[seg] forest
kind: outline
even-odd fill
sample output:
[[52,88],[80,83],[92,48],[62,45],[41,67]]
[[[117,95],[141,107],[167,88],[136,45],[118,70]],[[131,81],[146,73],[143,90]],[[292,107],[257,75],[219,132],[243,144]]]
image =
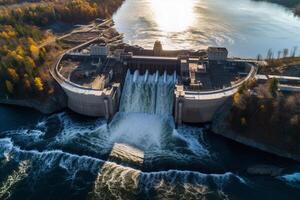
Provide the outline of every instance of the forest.
[[[42,97],[53,93],[52,80],[48,72],[47,60],[56,59],[51,56],[54,47],[42,47],[41,44],[49,37],[51,37],[51,33],[43,31],[43,27],[59,21],[72,24],[77,23],[87,23],[98,17],[109,17],[121,4],[123,0],[92,0],[88,1],[84,0],[70,0],[57,3],[40,4],[27,7],[19,7],[15,9],[3,9],[0,13],[0,90],[1,98],[7,98]],[[1,0],[2,3],[7,1],[10,2],[10,0]],[[60,47],[56,44],[54,49]]]
[[269,144],[277,147],[280,149],[287,149],[291,152],[295,153],[299,153],[298,145],[300,141],[300,137],[299,133],[300,127],[300,94],[285,93],[278,91],[278,81],[275,79],[270,79],[266,84],[258,84],[254,81],[250,81],[239,89],[239,92],[234,95],[233,100],[233,105],[230,112],[229,121],[231,128],[245,137],[258,141],[264,144]]
[[298,0],[254,0],[257,1],[264,1],[274,3],[278,3],[276,4],[282,5],[286,7],[291,8],[294,12],[295,15],[300,16],[300,1]]

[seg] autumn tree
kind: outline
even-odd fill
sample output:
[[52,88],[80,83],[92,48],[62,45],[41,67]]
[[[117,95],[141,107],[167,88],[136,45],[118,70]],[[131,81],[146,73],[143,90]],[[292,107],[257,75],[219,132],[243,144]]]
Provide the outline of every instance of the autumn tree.
[[277,97],[278,88],[278,84],[279,84],[278,80],[274,78],[273,78],[269,80],[268,81],[268,87],[270,94],[271,92],[272,97]]
[[9,77],[11,81],[13,81],[15,83],[19,81],[19,76],[14,68],[8,68],[7,71]]
[[44,89],[44,85],[42,79],[39,77],[35,77],[34,82],[35,86],[38,91],[43,91]]
[[11,81],[7,80],[6,79],[5,83],[7,91],[11,94],[13,94],[14,90],[14,87]]

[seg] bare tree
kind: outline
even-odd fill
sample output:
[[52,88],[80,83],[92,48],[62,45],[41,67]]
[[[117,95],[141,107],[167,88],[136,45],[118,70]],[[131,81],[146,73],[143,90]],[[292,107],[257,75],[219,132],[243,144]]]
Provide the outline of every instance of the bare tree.
[[278,54],[277,59],[280,59],[281,57],[281,53],[283,52],[279,51],[278,50]]
[[262,56],[263,55],[259,54],[257,56],[257,61],[259,61],[263,60]]
[[283,51],[283,56],[284,58],[288,57],[289,51],[289,49],[285,48]]
[[267,55],[267,59],[270,60],[273,58],[273,54],[272,49],[269,49]]
[[291,51],[291,57],[295,57],[296,55],[296,54],[298,47],[296,46],[294,46]]

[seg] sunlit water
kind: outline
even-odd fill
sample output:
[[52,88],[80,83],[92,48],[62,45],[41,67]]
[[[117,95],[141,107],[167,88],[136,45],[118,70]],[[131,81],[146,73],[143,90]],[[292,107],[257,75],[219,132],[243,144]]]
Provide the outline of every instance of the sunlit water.
[[[89,119],[70,113],[61,113],[48,116],[42,116],[29,111],[9,108],[0,108],[1,119],[0,148],[0,199],[20,200],[27,199],[73,199],[122,199],[126,200],[147,199],[284,199],[288,196],[289,199],[299,199],[300,195],[299,186],[300,182],[298,165],[243,146],[213,135],[202,128],[184,125],[175,130],[172,114],[173,88],[176,81],[176,76],[164,74],[147,74],[141,75],[137,72],[127,74],[121,101],[120,110],[109,125],[102,119]],[[249,176],[246,172],[246,168],[255,164],[271,164],[285,168],[283,175],[276,177],[263,177]],[[12,118],[21,119],[21,115],[23,119],[28,118],[26,123],[22,121],[11,124]],[[33,114],[30,118],[27,113]]]
[[196,50],[204,48],[208,46],[226,46],[230,51],[231,56],[236,56],[255,57],[259,54],[266,56],[268,49],[272,49],[276,56],[278,51],[286,48],[290,49],[296,46],[300,46],[300,18],[293,15],[292,11],[278,5],[264,2],[260,2],[248,0],[144,0],[126,0],[123,5],[113,17],[118,31],[124,34],[126,42],[148,48],[152,48],[155,40],[161,40],[165,49],[192,49]]

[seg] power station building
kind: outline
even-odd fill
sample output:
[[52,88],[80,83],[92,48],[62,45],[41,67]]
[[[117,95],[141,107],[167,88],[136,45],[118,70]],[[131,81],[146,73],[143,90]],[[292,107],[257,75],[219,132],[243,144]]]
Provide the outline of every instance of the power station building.
[[222,47],[210,47],[207,49],[208,59],[209,61],[216,62],[223,62],[227,60],[228,54],[228,50],[226,48]]
[[[159,72],[161,75],[165,72],[172,74],[176,72],[178,79],[174,92],[174,119],[179,124],[185,122],[193,123],[206,122],[210,121],[217,110],[227,99],[234,94],[242,83],[252,77],[255,72],[253,65],[245,63],[242,67],[237,67],[234,69],[226,67],[231,62],[227,60],[228,54],[228,49],[220,47],[209,47],[206,52],[206,56],[201,55],[194,52],[183,55],[179,54],[180,51],[164,51],[160,42],[156,41],[153,50],[143,50],[143,55],[135,54],[118,47],[111,51],[107,45],[103,44],[92,44],[80,50],[90,48],[90,55],[80,55],[69,53],[73,55],[71,59],[75,59],[74,64],[70,60],[72,66],[79,62],[79,66],[75,70],[81,72],[83,80],[79,81],[80,84],[75,83],[68,79],[73,73],[62,76],[60,72],[71,70],[62,70],[71,66],[64,66],[64,59],[69,60],[70,56],[66,55],[61,58],[55,69],[55,77],[65,91],[68,96],[68,104],[69,108],[78,113],[90,116],[101,116],[109,119],[118,111],[122,88],[127,71],[131,69],[131,72],[138,70],[139,74]],[[111,82],[105,83],[105,87],[99,87],[104,77]],[[98,66],[94,68],[93,60],[101,59]],[[246,77],[240,77],[240,74],[246,74]],[[91,82],[87,85],[87,79]],[[86,76],[86,74],[91,74],[91,76]]]

